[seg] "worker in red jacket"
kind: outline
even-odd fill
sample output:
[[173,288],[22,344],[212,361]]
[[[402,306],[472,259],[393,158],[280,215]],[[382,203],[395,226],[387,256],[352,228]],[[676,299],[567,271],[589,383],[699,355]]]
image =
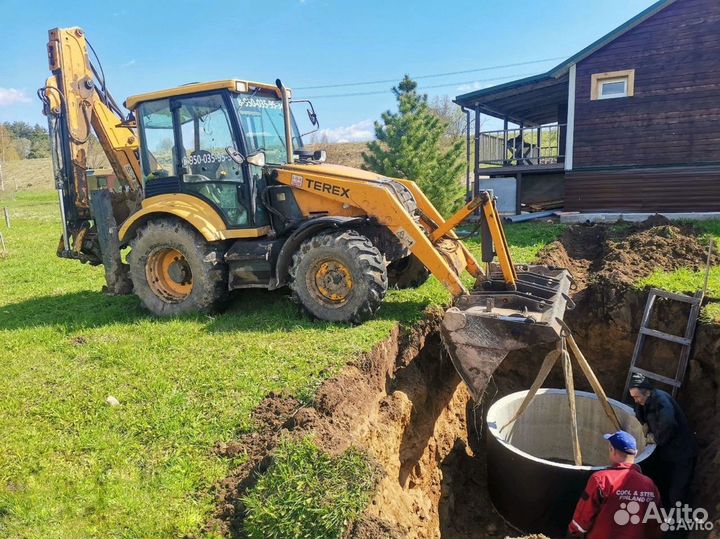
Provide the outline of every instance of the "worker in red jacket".
[[569,528],[570,536],[588,539],[657,539],[663,537],[659,522],[655,518],[643,522],[645,514],[651,504],[660,509],[661,503],[659,491],[651,479],[641,473],[639,466],[634,463],[637,452],[636,439],[624,430],[603,436],[609,443],[609,458],[612,464],[609,468],[595,473],[590,477],[578,503]]

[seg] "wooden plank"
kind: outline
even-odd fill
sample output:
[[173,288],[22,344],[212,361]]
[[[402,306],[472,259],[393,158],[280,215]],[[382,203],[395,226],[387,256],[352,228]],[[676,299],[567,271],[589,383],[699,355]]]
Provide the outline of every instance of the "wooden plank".
[[544,382],[562,353],[562,349],[559,347],[547,354],[544,359],[540,369],[527,394],[517,411],[512,418],[500,428],[500,433],[509,425],[515,422],[525,411],[532,401]]
[[622,429],[618,417],[609,402],[603,388],[589,364],[580,350],[572,334],[567,330],[567,326],[561,321],[567,332],[566,339],[578,363],[583,371],[591,386],[598,398],[606,414],[617,431]]
[[582,466],[582,455],[579,440],[575,394],[572,366],[569,355],[563,343],[561,357],[571,417],[571,436],[573,448],[574,460],[576,466]]
[[564,163],[566,171],[572,171],[574,163],[575,122],[576,108],[576,97],[577,93],[576,84],[577,79],[576,72],[576,65],[571,65],[569,72],[568,97],[567,114],[567,124],[565,134],[565,156]]

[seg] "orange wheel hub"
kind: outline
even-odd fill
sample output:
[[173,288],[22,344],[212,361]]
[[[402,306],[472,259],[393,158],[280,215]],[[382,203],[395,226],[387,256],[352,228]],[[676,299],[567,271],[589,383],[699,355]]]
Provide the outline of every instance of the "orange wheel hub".
[[148,284],[155,295],[170,303],[177,303],[186,299],[192,291],[192,271],[185,257],[180,251],[173,248],[161,248],[152,252],[148,257],[146,265],[146,275]]
[[341,303],[347,300],[353,287],[353,280],[349,270],[344,264],[336,260],[327,260],[320,263],[315,273],[314,282],[316,289],[321,297],[334,303]]

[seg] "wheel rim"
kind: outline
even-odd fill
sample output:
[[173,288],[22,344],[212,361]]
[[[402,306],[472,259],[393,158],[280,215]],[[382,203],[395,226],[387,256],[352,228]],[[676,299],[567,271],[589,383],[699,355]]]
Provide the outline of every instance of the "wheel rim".
[[314,289],[319,297],[327,302],[338,304],[345,302],[348,298],[353,288],[353,280],[350,271],[346,265],[339,261],[334,259],[323,261],[318,265],[314,273]]
[[154,294],[169,303],[175,303],[185,300],[190,294],[192,290],[192,271],[183,253],[173,248],[161,248],[152,252],[148,257],[146,268],[146,275],[148,284]]

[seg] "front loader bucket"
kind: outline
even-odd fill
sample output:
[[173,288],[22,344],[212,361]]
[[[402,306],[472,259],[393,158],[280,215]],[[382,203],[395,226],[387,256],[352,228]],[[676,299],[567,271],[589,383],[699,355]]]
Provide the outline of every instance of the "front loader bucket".
[[538,344],[556,342],[560,335],[560,325],[555,318],[563,319],[566,308],[570,309],[575,306],[568,295],[573,280],[568,270],[543,266],[522,266],[517,268],[517,291],[507,291],[501,274],[493,274],[469,294],[458,298],[453,306],[445,314],[441,328],[442,338],[456,369],[469,388],[476,403],[480,401],[490,378],[496,369],[510,351],[526,348]]

